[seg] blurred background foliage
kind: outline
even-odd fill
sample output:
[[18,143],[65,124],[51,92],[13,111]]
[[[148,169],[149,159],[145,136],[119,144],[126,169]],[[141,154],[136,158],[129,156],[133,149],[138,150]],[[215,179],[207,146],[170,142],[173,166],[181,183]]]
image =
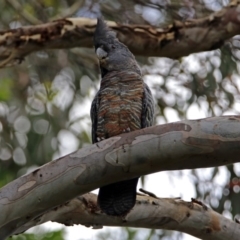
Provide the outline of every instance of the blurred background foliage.
[[[100,79],[98,65],[93,49],[75,48],[36,52],[27,57],[21,65],[0,70],[0,187],[18,177],[31,171],[35,168],[86,145],[91,144],[89,111],[91,102],[98,88]],[[226,42],[222,48],[214,51],[195,54],[180,59],[176,59],[136,56],[141,66],[145,81],[149,84],[155,97],[156,107],[156,124],[160,124],[185,119],[192,119],[229,114],[239,114],[240,104],[239,100],[240,96],[239,71],[240,44],[239,37],[237,36]],[[1,0],[0,5],[1,10],[0,23],[0,30],[48,22],[63,17],[82,17],[95,18],[103,15],[108,20],[132,24],[148,24],[160,27],[166,26],[176,20],[182,21],[195,18],[200,18],[220,9],[228,4],[228,0],[170,0],[166,1],[156,0],[103,0],[99,1],[91,0],[17,0]],[[199,169],[188,171],[188,178],[194,187],[195,197],[203,201],[217,211],[230,218],[239,217],[240,209],[240,164],[208,169]],[[165,239],[185,240],[185,234],[160,230],[138,230],[130,228],[120,230],[121,239]],[[64,239],[64,231],[58,231],[42,234],[24,234],[11,238],[15,240],[25,239]],[[108,230],[95,235],[96,239],[117,239],[114,231]],[[175,176],[181,181],[184,171],[167,172],[170,178]],[[142,181],[143,185],[150,177],[144,177]]]

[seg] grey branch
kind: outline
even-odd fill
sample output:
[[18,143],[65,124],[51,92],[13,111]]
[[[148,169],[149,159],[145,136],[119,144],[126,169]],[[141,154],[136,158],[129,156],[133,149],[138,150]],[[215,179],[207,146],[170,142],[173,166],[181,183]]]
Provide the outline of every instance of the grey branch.
[[157,198],[149,196],[137,196],[136,204],[132,210],[124,217],[111,217],[101,212],[97,205],[97,195],[89,193],[73,199],[67,203],[63,204],[28,222],[15,231],[17,233],[25,231],[31,227],[50,221],[61,223],[67,226],[71,226],[75,224],[81,224],[94,229],[98,229],[104,226],[119,226],[136,227],[156,229],[165,229],[178,231],[187,233],[198,238],[206,240],[224,240],[228,239],[235,240],[239,240],[240,229],[240,225],[232,220],[226,218],[209,208],[205,208],[202,204],[198,204],[198,202],[187,202],[180,199],[161,198]]
[[[113,137],[87,147],[81,149],[73,153],[44,165],[32,172],[19,178],[8,184],[0,190],[0,239],[4,239],[14,233],[16,229],[37,218],[58,205],[63,204],[77,196],[84,194],[92,190],[111,183],[124,180],[151,173],[169,170],[201,168],[224,165],[239,162],[240,150],[240,116],[225,116],[191,121],[189,120],[161,125],[143,129]],[[219,224],[217,228],[212,227],[209,236],[217,231],[227,231],[229,225]],[[240,231],[236,227],[235,232]],[[203,239],[213,239],[207,237]],[[237,224],[233,222],[230,224]]]
[[[117,34],[118,39],[130,48],[135,55],[177,58],[198,52],[216,49],[222,46],[226,40],[240,33],[240,0],[234,0],[231,4],[220,11],[214,13],[207,17],[200,19],[189,20],[184,22],[177,21],[163,29],[146,25],[124,25],[109,21],[107,23]],[[20,63],[24,57],[32,52],[47,49],[82,47],[88,47],[92,48],[93,44],[93,34],[96,24],[96,19],[78,18],[65,18],[48,23],[39,25],[19,28],[0,32],[0,67],[5,67]]]

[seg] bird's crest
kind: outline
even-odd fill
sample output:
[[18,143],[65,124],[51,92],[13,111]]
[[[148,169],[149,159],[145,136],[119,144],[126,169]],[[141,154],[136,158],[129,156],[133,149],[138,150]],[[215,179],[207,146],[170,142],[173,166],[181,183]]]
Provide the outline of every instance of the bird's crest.
[[103,78],[107,73],[114,71],[126,71],[124,70],[135,72],[141,75],[141,71],[133,55],[125,45],[118,40],[114,31],[110,30],[102,18],[98,18],[96,29],[94,35],[94,42],[95,50],[96,54],[99,59],[100,67]]
[[114,31],[110,30],[104,21],[103,18],[98,18],[96,29],[94,35],[94,42],[95,48],[99,47],[96,45],[100,45],[101,40],[104,41],[109,40],[111,39],[112,41],[117,40],[116,35],[116,33]]

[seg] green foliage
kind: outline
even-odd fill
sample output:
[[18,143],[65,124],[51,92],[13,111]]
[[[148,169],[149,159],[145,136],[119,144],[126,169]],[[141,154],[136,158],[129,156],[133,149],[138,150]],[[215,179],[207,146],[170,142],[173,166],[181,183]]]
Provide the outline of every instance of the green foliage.
[[24,234],[13,236],[7,239],[10,240],[64,240],[63,233],[62,229],[61,231],[55,231],[47,233],[37,234],[39,235],[33,234],[29,234],[31,233],[25,234]]
[[12,91],[13,81],[10,79],[1,79],[0,97],[0,102],[3,101],[9,101],[11,99],[12,95]]

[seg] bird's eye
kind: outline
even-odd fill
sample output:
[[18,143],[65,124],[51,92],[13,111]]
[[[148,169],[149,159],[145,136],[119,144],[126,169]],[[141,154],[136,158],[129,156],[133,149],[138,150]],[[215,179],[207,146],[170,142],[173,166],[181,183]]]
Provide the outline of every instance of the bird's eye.
[[96,49],[96,55],[97,55],[99,59],[103,59],[107,57],[107,55],[108,55],[106,51],[105,51],[100,47]]

